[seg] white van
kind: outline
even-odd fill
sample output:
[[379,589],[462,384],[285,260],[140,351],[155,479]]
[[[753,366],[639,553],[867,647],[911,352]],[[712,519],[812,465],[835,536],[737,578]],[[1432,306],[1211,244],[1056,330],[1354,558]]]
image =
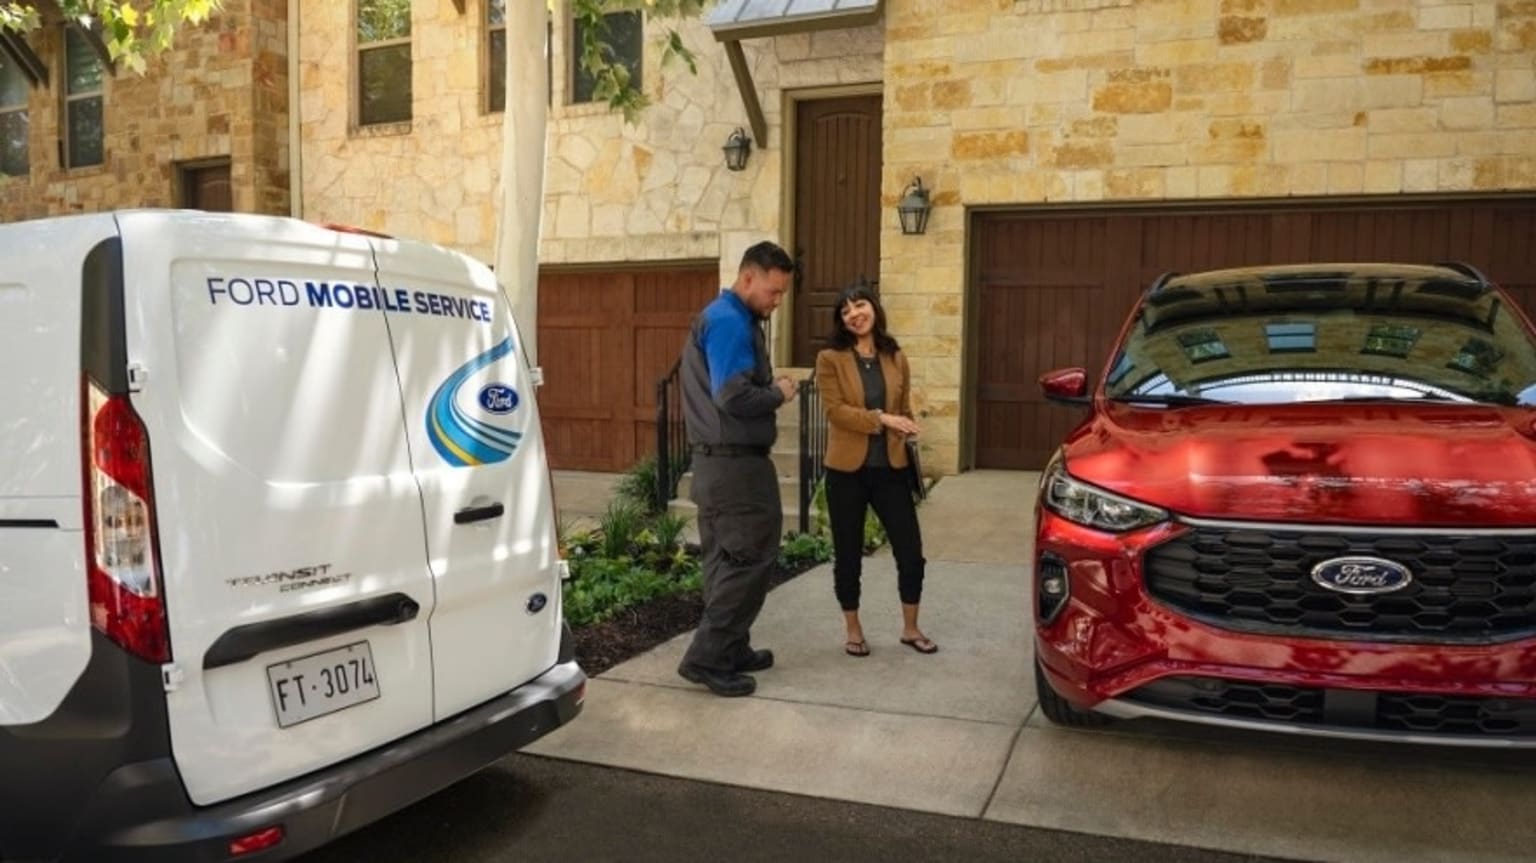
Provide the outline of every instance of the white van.
[[532,379],[507,302],[487,267],[441,248],[280,218],[136,210],[0,225],[0,859],[267,860],[292,857],[426,796],[569,721],[579,713],[586,685],[562,622],[555,512]]

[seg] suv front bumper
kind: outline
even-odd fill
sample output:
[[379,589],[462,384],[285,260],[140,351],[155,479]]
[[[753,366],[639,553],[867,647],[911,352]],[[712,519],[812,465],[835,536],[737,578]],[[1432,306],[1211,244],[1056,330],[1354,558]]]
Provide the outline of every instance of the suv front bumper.
[[1192,618],[1149,595],[1141,565],[1146,551],[1178,535],[1183,527],[1167,523],[1124,535],[1112,535],[1079,526],[1041,509],[1035,550],[1059,560],[1070,580],[1067,604],[1046,623],[1036,619],[1036,654],[1049,686],[1075,706],[1123,718],[1148,717],[1311,735],[1457,745],[1536,747],[1536,688],[1530,671],[1536,667],[1536,637],[1488,643],[1432,644],[1240,630]]

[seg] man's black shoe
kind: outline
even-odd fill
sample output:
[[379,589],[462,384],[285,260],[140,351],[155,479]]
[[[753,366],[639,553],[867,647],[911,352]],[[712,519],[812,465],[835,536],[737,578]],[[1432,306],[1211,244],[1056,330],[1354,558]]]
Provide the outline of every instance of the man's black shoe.
[[731,672],[721,672],[703,669],[684,664],[677,668],[679,675],[690,682],[704,685],[716,694],[725,697],[737,697],[750,695],[755,691],[756,683],[752,677],[743,674]]
[[754,650],[748,659],[738,663],[735,668],[737,673],[762,671],[770,669],[774,666],[774,655],[771,650],[765,649]]

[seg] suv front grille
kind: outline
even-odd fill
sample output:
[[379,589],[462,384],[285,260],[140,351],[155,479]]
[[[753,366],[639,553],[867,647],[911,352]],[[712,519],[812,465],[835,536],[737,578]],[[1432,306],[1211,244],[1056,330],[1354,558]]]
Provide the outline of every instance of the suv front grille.
[[[1536,531],[1528,535],[1338,532],[1322,528],[1284,529],[1269,527],[1194,525],[1186,532],[1147,551],[1142,565],[1149,594],[1171,607],[1223,628],[1351,639],[1455,643],[1505,640],[1536,633]],[[1347,595],[1313,582],[1311,572],[1318,563],[1345,556],[1370,556],[1406,565],[1414,579],[1402,590],[1374,595]]]
[[1124,701],[1219,717],[1343,729],[1361,729],[1431,735],[1514,737],[1536,737],[1536,699],[1373,692],[1302,687],[1206,677],[1176,676],[1150,682],[1122,696]]

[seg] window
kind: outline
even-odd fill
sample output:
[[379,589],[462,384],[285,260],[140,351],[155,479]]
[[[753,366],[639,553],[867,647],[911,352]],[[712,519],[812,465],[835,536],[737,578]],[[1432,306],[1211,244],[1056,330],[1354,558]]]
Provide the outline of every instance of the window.
[[1271,323],[1264,326],[1270,353],[1316,352],[1315,325],[1311,323]]
[[20,67],[4,50],[0,50],[0,175],[25,176],[29,173],[29,116],[28,107],[30,90],[27,79]]
[[357,0],[358,79],[359,83],[358,122],[362,126],[411,121],[412,114],[411,8],[409,0]]
[[1503,360],[1504,353],[1496,346],[1480,338],[1469,338],[1448,365],[1450,368],[1480,377],[1489,377]]
[[1209,329],[1199,329],[1181,333],[1178,337],[1178,342],[1191,363],[1195,363],[1226,358],[1230,355],[1224,343],[1215,330]]
[[643,18],[639,11],[607,13],[604,17],[604,32],[588,33],[589,28],[579,20],[574,21],[571,58],[572,70],[572,103],[581,103],[605,100],[608,94],[599,90],[598,83],[590,73],[582,67],[581,59],[584,45],[589,38],[602,43],[600,49],[606,57],[628,72],[629,84],[637,91],[642,89],[642,75]]
[[1419,337],[1419,330],[1411,326],[1379,323],[1370,325],[1361,353],[1382,355],[1406,358]]
[[505,111],[506,89],[506,65],[507,55],[505,10],[506,0],[487,0],[486,6],[487,18],[487,78],[485,91],[487,95],[487,110],[491,113]]
[[104,65],[84,35],[71,26],[65,29],[64,63],[65,67],[64,107],[65,117],[63,125],[65,168],[75,168],[102,164],[104,160]]

